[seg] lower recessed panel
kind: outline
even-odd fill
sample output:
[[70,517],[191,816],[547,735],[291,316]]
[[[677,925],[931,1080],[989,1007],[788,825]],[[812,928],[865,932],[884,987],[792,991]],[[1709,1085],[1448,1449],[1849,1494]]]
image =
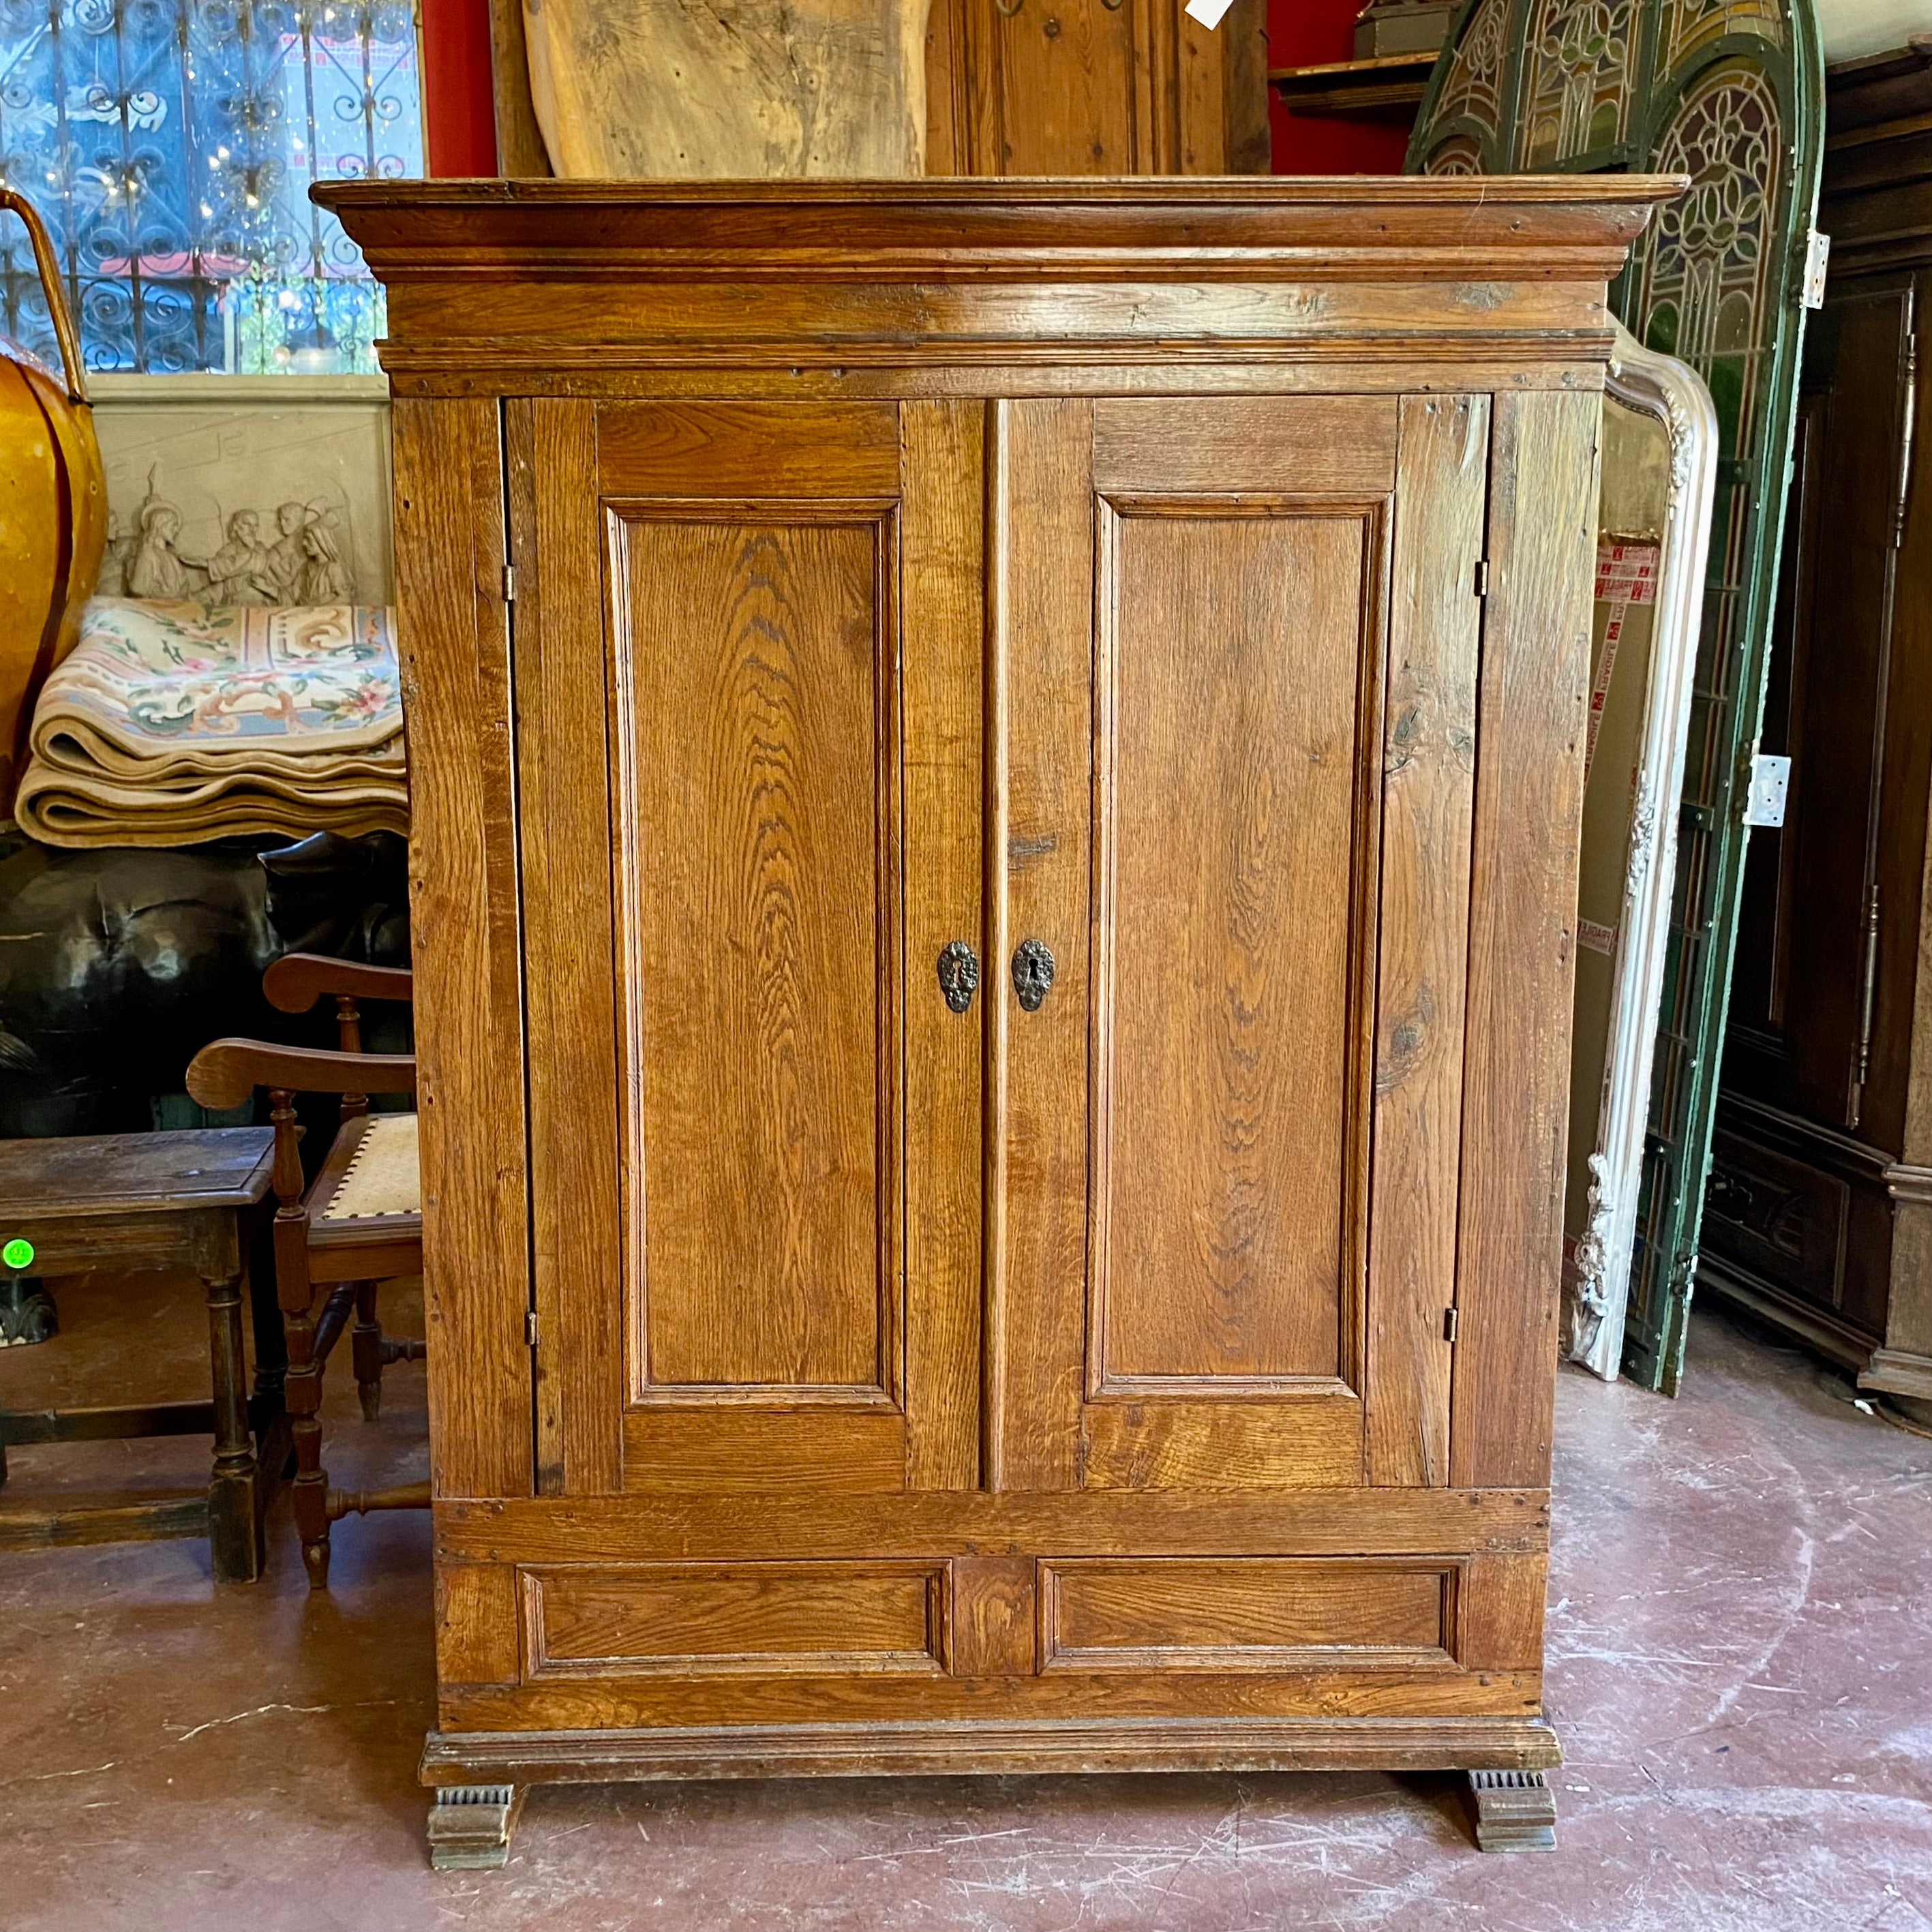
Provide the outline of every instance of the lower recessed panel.
[[1454,1664],[1456,1565],[1329,1562],[1258,1557],[1194,1559],[1067,1559],[1041,1565],[1042,1657],[1046,1670],[1288,1670],[1342,1664]]
[[916,1562],[788,1562],[688,1564],[669,1563],[524,1568],[520,1573],[525,1680],[589,1675],[752,1675],[939,1672],[946,1617],[945,1565]]

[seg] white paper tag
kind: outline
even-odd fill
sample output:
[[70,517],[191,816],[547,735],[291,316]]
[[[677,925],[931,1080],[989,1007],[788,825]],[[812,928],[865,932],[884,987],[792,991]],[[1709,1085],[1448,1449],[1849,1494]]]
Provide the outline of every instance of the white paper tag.
[[1210,31],[1218,27],[1232,3],[1232,0],[1188,0],[1184,10],[1187,15]]

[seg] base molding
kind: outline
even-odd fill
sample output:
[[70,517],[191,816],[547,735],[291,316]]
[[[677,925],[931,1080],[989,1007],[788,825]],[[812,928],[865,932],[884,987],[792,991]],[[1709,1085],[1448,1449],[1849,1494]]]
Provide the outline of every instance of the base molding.
[[1696,1288],[1781,1329],[1855,1376],[1859,1374],[1872,1356],[1874,1339],[1868,1334],[1777,1287],[1742,1274],[1728,1261],[1705,1250],[1700,1256]]
[[1921,1402],[1932,1402],[1932,1357],[1882,1347],[1874,1350],[1858,1378],[1860,1388],[1912,1398]]
[[1174,1719],[1150,1718],[911,1721],[843,1724],[771,1724],[520,1732],[431,1732],[420,1764],[422,1782],[436,1786],[724,1778],[1330,1769],[1538,1771],[1562,1762],[1553,1728],[1541,1717]]

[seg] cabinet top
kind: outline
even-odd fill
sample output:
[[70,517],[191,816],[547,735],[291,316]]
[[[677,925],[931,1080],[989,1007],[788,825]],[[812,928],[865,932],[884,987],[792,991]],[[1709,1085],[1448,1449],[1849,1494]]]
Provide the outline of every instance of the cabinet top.
[[398,393],[525,393],[658,384],[773,386],[786,393],[1008,393],[1022,366],[1049,388],[1162,381],[1188,363],[1286,367],[1354,362],[1360,383],[1600,381],[1611,340],[1604,293],[1653,209],[1688,185],[1681,176],[1546,176],[938,179],[884,182],[356,182],[317,187],[313,198],[335,212],[389,292],[383,361]]
[[384,280],[419,275],[596,273],[624,277],[711,273],[742,278],[980,279],[1044,273],[1057,278],[1223,280],[1336,273],[1379,279],[1611,276],[1657,205],[1690,185],[1682,176],[1542,176],[1473,177],[1397,176],[996,178],[931,178],[912,181],[650,182],[461,180],[331,182],[311,189],[312,199],[335,212]]

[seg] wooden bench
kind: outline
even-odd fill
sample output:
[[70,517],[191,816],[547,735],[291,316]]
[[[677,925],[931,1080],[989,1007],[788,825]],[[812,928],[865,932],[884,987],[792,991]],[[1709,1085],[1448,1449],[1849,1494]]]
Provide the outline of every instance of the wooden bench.
[[271,1281],[252,1283],[257,1359],[256,1394],[248,1394],[242,1330],[244,1285],[250,1285],[249,1249],[270,1214],[272,1130],[252,1126],[0,1142],[0,1244],[31,1244],[34,1274],[46,1277],[100,1270],[191,1270],[206,1284],[212,1378],[210,1399],[34,1411],[0,1408],[0,1486],[7,1482],[6,1448],[23,1444],[204,1433],[214,1438],[213,1468],[206,1491],[104,1497],[46,1507],[0,1493],[0,1548],[206,1534],[218,1581],[254,1581],[263,1569],[265,1512],[290,1443],[281,1390],[285,1358]]

